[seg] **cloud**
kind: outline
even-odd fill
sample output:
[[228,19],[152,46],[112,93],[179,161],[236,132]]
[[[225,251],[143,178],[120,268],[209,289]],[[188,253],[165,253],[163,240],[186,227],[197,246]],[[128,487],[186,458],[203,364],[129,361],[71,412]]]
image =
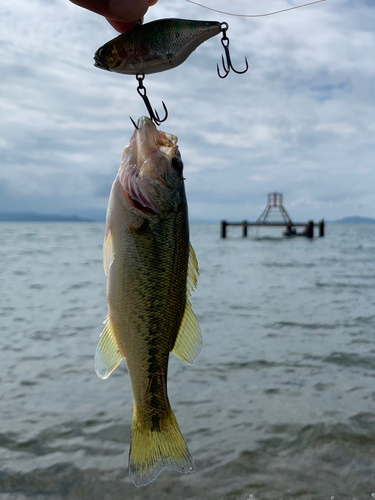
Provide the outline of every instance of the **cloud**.
[[[355,2],[331,0],[318,5],[266,18],[254,19],[232,18],[206,11],[183,1],[166,0],[149,9],[146,21],[167,17],[173,17],[227,21],[233,65],[241,69],[247,56],[251,69],[244,75],[231,74],[223,81],[216,76],[216,63],[220,62],[222,50],[218,36],[199,47],[182,66],[171,71],[147,76],[145,83],[152,105],[159,110],[164,100],[171,115],[161,128],[178,136],[184,163],[190,214],[202,218],[256,218],[265,206],[267,191],[284,191],[286,207],[290,206],[297,218],[335,218],[352,214],[375,216],[374,181],[374,145],[375,119],[373,93],[375,68],[374,53],[373,2],[364,0]],[[123,150],[133,131],[128,115],[136,119],[147,111],[137,93],[135,78],[94,69],[92,57],[97,48],[116,34],[104,19],[65,0],[40,0],[7,2],[0,18],[0,55],[2,63],[0,86],[0,210],[83,213],[104,210],[110,187],[116,174]],[[289,7],[289,1],[267,1],[267,11]],[[234,0],[229,8],[236,12],[250,11],[250,6]],[[228,2],[217,0],[215,8],[228,10]],[[265,3],[257,5],[258,11],[245,13],[263,13]]]

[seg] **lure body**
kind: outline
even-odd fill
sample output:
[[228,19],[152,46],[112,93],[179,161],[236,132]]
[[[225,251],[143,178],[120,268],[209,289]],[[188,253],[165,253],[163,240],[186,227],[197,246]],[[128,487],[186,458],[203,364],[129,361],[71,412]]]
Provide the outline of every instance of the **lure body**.
[[207,40],[221,32],[221,23],[217,22],[188,20],[171,18],[159,20],[138,26],[131,30],[126,32],[111,40],[97,50],[94,56],[95,66],[109,71],[132,75],[157,73],[174,68],[182,64],[197,47]]

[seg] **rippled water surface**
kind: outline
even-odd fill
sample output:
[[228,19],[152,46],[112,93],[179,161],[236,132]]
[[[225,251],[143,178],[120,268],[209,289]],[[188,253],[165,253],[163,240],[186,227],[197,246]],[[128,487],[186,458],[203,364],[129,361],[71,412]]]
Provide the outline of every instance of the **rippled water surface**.
[[196,473],[183,475],[164,470],[154,483],[142,489],[135,488],[128,477],[127,464],[133,399],[125,363],[106,381],[99,380],[93,369],[93,356],[106,312],[105,278],[102,267],[103,224],[43,224],[1,223],[0,228],[0,499],[143,500],[169,499],[173,500],[348,499],[372,499],[375,495],[375,225],[326,225],[326,238],[304,239],[282,239],[278,230],[271,234],[250,232],[250,238],[240,238],[239,228],[229,228],[229,238],[220,241],[218,225],[191,225],[191,237],[202,271],[192,302],[202,328],[204,344],[202,353],[192,368],[171,355],[168,396],[195,461]]

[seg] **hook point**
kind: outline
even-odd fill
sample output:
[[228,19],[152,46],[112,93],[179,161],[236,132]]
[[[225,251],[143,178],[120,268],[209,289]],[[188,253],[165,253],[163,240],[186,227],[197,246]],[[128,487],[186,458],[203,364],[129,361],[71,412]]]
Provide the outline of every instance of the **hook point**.
[[222,57],[222,63],[225,74],[223,75],[220,74],[219,66],[217,63],[217,72],[218,76],[222,79],[226,78],[230,71],[230,67],[226,68],[225,65],[223,55]]
[[138,126],[137,125],[133,119],[131,119],[133,118],[129,116],[130,119],[135,128],[135,129],[139,130]]

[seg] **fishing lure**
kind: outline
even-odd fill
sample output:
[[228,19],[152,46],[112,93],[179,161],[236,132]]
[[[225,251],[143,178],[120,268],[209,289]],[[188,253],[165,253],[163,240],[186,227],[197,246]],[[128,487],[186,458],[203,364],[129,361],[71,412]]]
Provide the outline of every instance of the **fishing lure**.
[[94,56],[95,66],[110,71],[132,75],[157,73],[174,68],[182,64],[197,47],[212,37],[222,33],[224,39],[227,39],[226,32],[229,24],[219,22],[187,20],[183,19],[162,19],[142,25],[137,25],[132,29],[111,40],[97,50]]
[[[155,109],[153,110],[143,83],[145,75],[169,70],[182,64],[196,48],[204,42],[220,33],[222,34],[221,42],[225,55],[221,57],[224,74],[221,74],[217,64],[217,73],[220,78],[225,78],[231,70],[238,74],[244,74],[249,68],[247,60],[245,56],[246,68],[242,71],[237,71],[232,64],[229,48],[229,39],[226,34],[228,27],[227,22],[186,20],[173,18],[154,21],[144,25],[136,24],[133,30],[128,31],[111,40],[97,50],[94,57],[96,67],[106,70],[126,74],[135,75],[138,82],[137,92],[143,100],[151,118],[158,126],[168,118],[168,111],[163,101],[165,116],[162,120]],[[238,14],[220,11],[203,5],[193,0],[185,0],[188,2],[213,11],[237,17],[261,17],[268,16],[323,2],[327,0],[318,0],[270,13],[254,15]]]
[[158,125],[167,119],[168,113],[163,101],[165,116],[162,120],[157,112],[153,110],[147,95],[143,82],[145,75],[165,71],[176,67],[183,63],[196,48],[204,42],[218,34],[222,34],[221,42],[225,53],[225,61],[222,55],[223,74],[221,74],[217,65],[217,71],[220,78],[225,78],[231,70],[239,74],[245,73],[248,69],[248,63],[245,57],[246,68],[242,71],[238,71],[233,67],[229,50],[229,39],[226,34],[228,27],[227,22],[186,20],[185,19],[161,19],[142,25],[136,25],[133,29],[122,34],[111,40],[98,49],[94,56],[95,66],[104,70],[136,76],[138,83],[137,91],[142,98],[153,121]]

